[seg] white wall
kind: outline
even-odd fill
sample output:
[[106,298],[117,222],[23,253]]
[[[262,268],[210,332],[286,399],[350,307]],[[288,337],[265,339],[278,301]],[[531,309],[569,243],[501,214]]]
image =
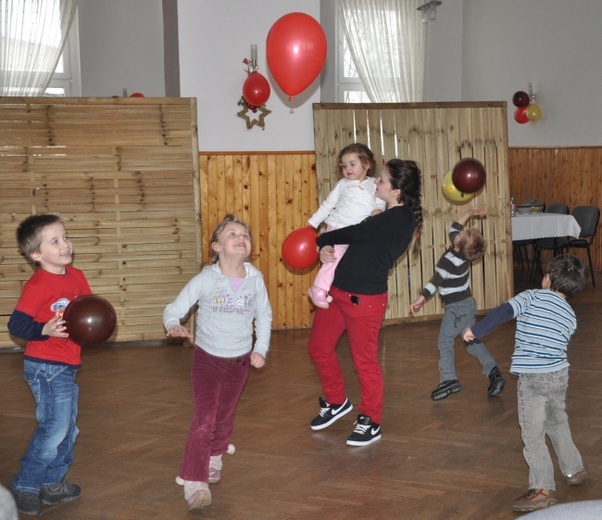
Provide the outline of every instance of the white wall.
[[[509,146],[592,146],[602,144],[602,137],[599,130],[602,117],[602,86],[600,65],[602,1],[595,0],[463,0],[462,5],[456,0],[444,0],[437,12],[437,21],[429,23],[429,45],[428,91],[431,100],[450,100],[445,95],[445,85],[450,82],[454,91],[459,83],[451,68],[461,71],[461,100],[468,101],[504,100],[508,102]],[[538,121],[520,125],[514,121],[512,97],[517,90],[527,91],[529,81],[533,84],[538,104],[543,108],[543,117]],[[446,10],[462,11],[462,25],[458,24],[456,12],[447,17]],[[461,39],[461,60],[454,56]]]
[[[319,102],[319,78],[304,92],[289,102],[288,96],[281,91],[270,76],[266,60],[266,38],[271,27],[280,17],[291,12],[303,12],[319,20],[319,0],[229,0],[218,2],[211,0],[178,0],[179,33],[180,37],[180,87],[182,97],[197,97],[198,106],[199,148],[206,151],[248,151],[314,150],[312,102]],[[237,104],[242,95],[242,87],[247,75],[242,60],[250,57],[250,44],[258,44],[258,71],[267,78],[271,86],[271,95],[265,106],[273,112],[265,118],[265,131],[256,126],[247,131],[245,121],[235,115],[242,109]],[[252,119],[257,116],[250,113]]]
[[80,39],[80,52],[82,79],[82,94],[86,97],[98,97],[121,96],[125,87],[129,94],[140,92],[149,97],[165,97],[164,58],[162,0],[79,0],[78,15]]
[[[602,15],[602,0],[443,0],[437,11],[437,20],[428,23],[427,38],[426,101],[507,101],[510,146],[584,146],[601,144],[602,88],[599,51],[602,47],[602,32],[598,29]],[[237,151],[310,150],[314,149],[312,103],[320,101],[319,80],[290,103],[271,78],[265,58],[265,41],[270,28],[279,17],[290,12],[302,11],[320,20],[320,3],[335,0],[178,0],[181,96],[198,98],[199,148],[205,151]],[[83,96],[121,95],[123,87],[152,96],[164,96],[162,1],[156,0],[80,0],[80,31],[82,42]],[[243,82],[246,78],[242,59],[250,56],[250,44],[258,44],[259,70],[271,82],[272,94],[266,105],[273,112],[265,118],[266,128],[246,129],[245,122],[236,116]],[[512,95],[518,90],[527,90],[529,81],[533,83],[544,114],[541,120],[520,125],[513,120]]]

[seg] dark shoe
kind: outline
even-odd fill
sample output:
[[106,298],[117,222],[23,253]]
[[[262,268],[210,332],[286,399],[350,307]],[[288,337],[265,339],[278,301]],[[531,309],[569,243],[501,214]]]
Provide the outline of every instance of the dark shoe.
[[81,489],[79,486],[69,483],[65,478],[63,480],[51,486],[41,488],[40,495],[41,502],[46,505],[54,505],[63,502],[69,502],[78,499],[81,495]]
[[442,382],[432,391],[431,395],[431,399],[435,400],[435,401],[444,399],[451,394],[459,392],[462,388],[462,387],[457,379],[452,380],[446,380]]
[[556,498],[555,491],[543,489],[530,489],[528,492],[517,499],[513,503],[513,509],[518,512],[527,512],[546,508],[559,502]]
[[360,414],[357,419],[353,433],[348,438],[346,442],[347,445],[356,446],[366,446],[380,439],[381,437],[381,429],[380,424],[374,423],[369,416],[365,416]]
[[585,467],[583,467],[583,468],[574,474],[569,476],[567,476],[567,484],[570,486],[580,485],[582,483],[587,479],[588,475],[588,473]]
[[500,372],[498,367],[494,367],[490,372],[488,376],[489,380],[489,385],[487,390],[488,396],[495,396],[499,394],[503,391],[505,385],[505,381]]
[[311,421],[310,426],[313,430],[320,430],[327,427],[352,410],[353,406],[347,398],[343,404],[328,404],[321,396],[319,399],[320,406],[320,410],[317,416]]
[[21,491],[11,488],[11,491],[15,500],[18,511],[23,514],[26,515],[36,516],[42,514],[42,504],[39,495],[35,493],[26,491]]

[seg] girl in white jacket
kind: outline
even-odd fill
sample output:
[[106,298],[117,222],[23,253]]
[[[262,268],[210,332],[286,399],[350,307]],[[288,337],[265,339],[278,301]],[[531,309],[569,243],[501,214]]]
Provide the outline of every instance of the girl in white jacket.
[[[251,252],[251,236],[249,227],[229,213],[216,228],[211,239],[211,264],[190,280],[173,302],[165,307],[163,321],[169,337],[194,338],[195,344],[191,373],[194,413],[177,482],[183,486],[189,510],[199,509],[212,503],[208,484],[217,482],[221,479],[222,454],[234,452],[231,440],[237,403],[247,378],[250,364],[258,369],[264,366],[270,340],[272,313],[262,274],[247,260]],[[180,322],[196,303],[198,306],[194,337]],[[253,347],[253,329],[257,339]]]

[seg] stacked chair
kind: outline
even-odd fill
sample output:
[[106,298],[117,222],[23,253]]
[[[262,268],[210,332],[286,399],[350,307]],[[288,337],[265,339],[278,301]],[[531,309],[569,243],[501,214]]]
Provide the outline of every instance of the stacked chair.
[[600,211],[598,207],[592,206],[578,206],[573,209],[572,214],[579,225],[581,229],[580,236],[577,238],[562,239],[560,246],[565,252],[570,252],[572,248],[577,248],[586,249],[589,262],[590,274],[593,286],[595,286],[595,282],[593,266],[590,247],[592,244],[596,234],[600,215]]

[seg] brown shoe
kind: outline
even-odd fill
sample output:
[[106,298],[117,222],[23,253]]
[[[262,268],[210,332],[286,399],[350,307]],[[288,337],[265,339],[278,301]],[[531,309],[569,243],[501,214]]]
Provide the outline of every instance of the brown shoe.
[[588,473],[585,467],[583,467],[583,468],[574,474],[569,476],[567,476],[567,484],[570,486],[580,485],[582,483],[587,479],[588,475]]
[[528,492],[517,499],[513,503],[513,510],[520,512],[526,512],[546,508],[559,502],[556,498],[555,491],[543,489],[530,489]]

